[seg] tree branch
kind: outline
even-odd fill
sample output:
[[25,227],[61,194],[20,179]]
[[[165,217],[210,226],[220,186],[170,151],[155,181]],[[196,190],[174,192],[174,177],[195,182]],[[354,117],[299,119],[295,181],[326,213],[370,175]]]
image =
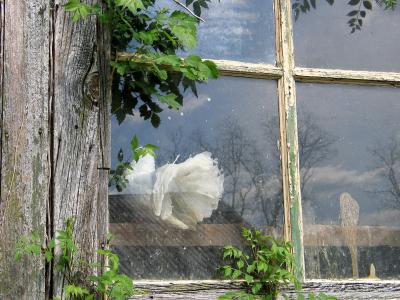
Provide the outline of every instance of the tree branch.
[[199,16],[195,14],[192,10],[182,3],[177,0],[171,0],[173,1],[177,4],[182,7],[187,11],[193,16],[199,20],[203,22],[205,22],[205,20]]

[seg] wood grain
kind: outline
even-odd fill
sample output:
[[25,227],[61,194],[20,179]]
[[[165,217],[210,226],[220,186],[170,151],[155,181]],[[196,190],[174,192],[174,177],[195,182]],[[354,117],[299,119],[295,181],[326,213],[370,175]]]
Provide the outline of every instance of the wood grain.
[[294,273],[299,280],[304,279],[304,257],[303,234],[302,212],[300,182],[300,174],[298,146],[297,119],[296,92],[296,84],[293,76],[294,60],[292,16],[291,5],[291,0],[275,0],[275,10],[277,64],[282,67],[283,75],[278,81],[279,112],[280,124],[280,144],[283,181],[284,219],[285,239],[292,241],[295,262],[294,269]]
[[294,70],[294,76],[296,80],[301,82],[318,83],[323,83],[352,84],[363,85],[386,86],[400,86],[400,73],[388,72],[357,71],[351,70],[326,69],[304,68],[296,67]]
[[[219,281],[189,281],[161,282],[135,282],[135,287],[145,292],[135,296],[131,299],[152,299],[156,300],[161,299],[212,300],[216,299],[228,291],[239,290],[241,282]],[[372,300],[383,299],[400,299],[400,283],[393,281],[371,281],[359,280],[337,281],[319,280],[317,281],[306,281],[303,285],[303,293],[307,293],[312,292],[317,294],[323,292],[337,297],[342,300],[368,299]],[[284,291],[289,297],[289,299],[297,299],[295,289],[291,288]]]
[[43,299],[45,294],[45,283],[44,279],[45,267],[42,260],[34,258],[24,259],[20,262],[15,261],[15,247],[17,239],[22,235],[29,235],[34,229],[44,241],[46,229],[46,205],[48,197],[50,171],[49,150],[48,103],[49,53],[49,6],[46,0],[5,0],[0,2],[1,70],[0,94],[1,112],[1,167],[0,234],[0,299]]
[[[64,227],[65,218],[73,215],[76,219],[76,241],[80,250],[78,257],[94,262],[97,258],[96,250],[106,238],[108,221],[107,190],[110,144],[110,79],[109,55],[110,47],[109,31],[101,29],[101,35],[96,36],[98,25],[94,17],[84,21],[72,22],[70,14],[65,12],[62,5],[64,1],[54,0],[0,0],[0,69],[1,157],[0,162],[1,186],[0,217],[0,299],[44,299],[52,290],[56,295],[61,296],[62,275],[52,271],[50,265],[46,271],[43,259],[28,257],[17,263],[14,258],[16,241],[21,235],[29,236],[33,230],[38,232],[42,242]],[[98,3],[88,0],[87,3]]]
[[[108,173],[103,167],[107,168],[109,163],[110,128],[109,119],[109,74],[102,74],[109,71],[108,58],[103,56],[109,55],[109,39],[106,32],[98,33],[96,18],[92,17],[77,22],[73,22],[70,14],[65,12],[61,4],[57,0],[55,8],[53,40],[55,52],[52,62],[54,70],[53,131],[53,147],[52,151],[53,175],[53,232],[64,228],[65,219],[69,217],[75,217],[75,240],[78,250],[77,259],[84,259],[90,262],[97,262],[97,256],[96,251],[105,240],[108,219],[107,212],[107,202],[105,198]],[[62,296],[61,286],[63,279],[62,275],[54,270],[54,296]],[[80,272],[89,273],[94,271],[88,267]],[[96,4],[98,0],[86,0],[87,4]]]

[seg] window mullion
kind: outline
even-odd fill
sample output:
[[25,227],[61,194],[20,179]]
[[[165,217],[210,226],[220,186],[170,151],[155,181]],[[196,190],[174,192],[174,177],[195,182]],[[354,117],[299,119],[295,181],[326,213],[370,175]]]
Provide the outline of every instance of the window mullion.
[[282,161],[283,186],[285,217],[285,238],[291,241],[294,247],[295,263],[295,270],[296,277],[300,280],[304,280],[304,257],[303,236],[302,215],[300,185],[300,176],[298,150],[297,121],[296,100],[294,70],[292,21],[290,0],[275,0],[276,33],[277,65],[281,67],[284,75],[278,81],[279,112],[280,116],[281,153]]
[[[210,59],[216,64],[221,75],[225,76],[242,77],[250,78],[269,79],[277,79],[281,78],[282,74],[282,70],[276,66],[269,64],[260,64],[228,60],[220,60]],[[141,63],[142,61],[139,55],[135,53],[121,52],[117,52],[116,57],[117,61],[135,61]]]
[[328,83],[351,84],[363,85],[382,86],[400,86],[400,73],[392,72],[357,71],[353,70],[324,69],[314,68],[304,68],[296,67],[294,70],[294,75],[295,79],[302,82],[315,83]]

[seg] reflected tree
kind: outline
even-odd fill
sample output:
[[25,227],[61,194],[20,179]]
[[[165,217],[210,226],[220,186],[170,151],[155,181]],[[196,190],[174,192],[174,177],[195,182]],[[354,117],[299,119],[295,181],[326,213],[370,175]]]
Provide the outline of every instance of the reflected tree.
[[190,155],[190,148],[188,143],[187,138],[184,133],[184,129],[181,125],[174,130],[169,132],[165,135],[168,142],[164,143],[161,149],[159,154],[158,159],[161,164],[162,165],[169,162],[174,162],[177,158],[179,161],[187,159]]
[[228,118],[220,122],[215,137],[207,137],[199,129],[192,134],[192,141],[198,149],[209,151],[218,159],[219,163],[223,169],[225,177],[225,186],[224,201],[230,203],[231,207],[243,216],[248,204],[248,199],[254,196],[255,192],[255,187],[253,183],[258,175],[262,172],[263,161],[256,145],[256,141],[251,139],[245,129],[240,125],[238,120],[233,118]]
[[[303,200],[308,200],[309,198],[307,187],[309,182],[313,176],[313,169],[326,159],[335,155],[336,155],[337,151],[333,146],[337,139],[336,137],[322,129],[315,121],[315,117],[311,112],[299,111],[298,121],[298,140],[301,180],[301,191]],[[271,144],[278,143],[279,139],[278,117],[273,117],[264,124],[266,136],[269,139]],[[277,162],[276,168],[280,168],[279,161],[279,151],[271,152],[271,154],[276,156],[274,160]]]
[[381,190],[374,192],[381,194],[389,196],[389,204],[396,208],[400,208],[400,142],[398,137],[394,137],[392,136],[387,143],[381,143],[373,149],[371,150],[371,154],[376,158],[378,165],[382,170],[379,174],[384,180],[385,184]]
[[[242,217],[248,213],[254,216],[262,214],[263,218],[263,224],[273,227],[280,227],[283,221],[282,184],[279,145],[279,124],[277,116],[273,116],[267,121],[259,126],[265,141],[259,141],[251,138],[252,134],[236,118],[230,117],[225,119],[218,124],[217,129],[213,134],[197,129],[189,135],[185,134],[184,128],[177,128],[168,137],[169,142],[164,145],[160,156],[162,163],[174,161],[179,154],[183,160],[191,154],[209,150],[218,161],[224,172],[225,180],[225,189],[223,201],[231,206]],[[326,132],[317,124],[313,115],[308,112],[300,112],[298,129],[301,178],[301,189],[304,200],[308,199],[306,188],[313,175],[313,168],[330,156],[335,155],[336,151],[333,146],[337,139]]]

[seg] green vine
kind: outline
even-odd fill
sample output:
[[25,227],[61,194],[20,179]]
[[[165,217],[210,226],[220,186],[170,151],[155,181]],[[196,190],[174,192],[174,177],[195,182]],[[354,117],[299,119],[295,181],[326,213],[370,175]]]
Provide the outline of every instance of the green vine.
[[155,151],[159,148],[156,146],[151,144],[147,144],[143,146],[139,145],[138,137],[134,136],[130,143],[131,154],[131,158],[124,161],[124,154],[122,149],[120,149],[117,155],[117,160],[116,169],[110,170],[109,182],[109,186],[115,186],[118,192],[120,192],[125,188],[126,188],[128,184],[128,180],[126,178],[126,173],[129,169],[132,172],[131,161],[136,161],[137,163],[141,156],[142,157],[148,154],[156,157]]
[[[96,253],[103,257],[103,260],[108,262],[105,267],[105,271],[100,275],[96,275],[92,272],[86,272],[82,270],[96,268],[100,266],[81,259],[77,259],[77,247],[74,241],[74,218],[68,218],[65,223],[66,228],[57,232],[55,239],[49,241],[44,247],[37,233],[33,233],[29,238],[23,237],[18,240],[16,247],[16,259],[20,260],[26,255],[32,255],[40,257],[48,263],[52,262],[56,270],[60,271],[64,277],[66,282],[63,287],[63,292],[66,298],[72,300],[83,300],[102,299],[106,296],[111,300],[125,300],[137,292],[134,288],[132,279],[126,275],[119,273],[119,259],[118,255],[109,250],[103,249],[98,249]],[[55,250],[56,245],[57,240],[57,250]],[[60,298],[52,298],[56,300]]]
[[[112,37],[111,46],[114,59],[111,63],[113,70],[113,88],[112,111],[119,123],[123,122],[127,115],[138,114],[146,120],[150,120],[154,127],[159,127],[161,120],[159,115],[165,108],[178,109],[183,105],[183,93],[189,88],[197,96],[196,83],[207,82],[210,78],[214,79],[218,77],[217,66],[211,61],[202,59],[196,55],[190,55],[185,58],[178,57],[178,52],[186,51],[195,47],[197,38],[197,28],[202,7],[207,7],[207,1],[203,0],[196,1],[190,0],[186,1],[187,6],[175,0],[171,0],[172,4],[180,3],[186,10],[182,11],[156,7],[156,0],[107,0],[104,10],[98,5],[89,5],[78,0],[70,0],[65,6],[66,11],[71,12],[73,21],[81,20],[92,16],[96,16],[111,27]],[[117,54],[126,51],[132,54],[128,59],[119,59]]]
[[[292,253],[292,246],[289,242],[277,240],[270,236],[263,235],[261,230],[243,228],[242,235],[245,241],[245,251],[233,246],[225,246],[223,253],[223,259],[229,263],[218,269],[226,279],[236,280],[240,279],[243,280],[243,289],[239,291],[231,291],[219,297],[219,300],[275,300],[282,291],[283,288],[288,288],[290,283],[297,289],[297,300],[337,300],[337,298],[323,293],[316,295],[312,292],[305,296],[301,291],[301,284],[290,270],[294,269],[294,257]],[[285,299],[289,299],[285,294]]]
[[[198,55],[189,55],[182,59],[178,54],[196,47],[198,22],[203,20],[200,16],[203,8],[208,8],[207,2],[211,0],[188,0],[183,4],[177,0],[171,0],[170,3],[185,11],[156,7],[157,0],[105,0],[104,8],[97,4],[90,5],[78,0],[70,0],[64,6],[65,10],[71,13],[73,22],[82,21],[92,16],[109,25],[111,29],[111,47],[113,59],[110,63],[112,67],[112,97],[111,112],[121,124],[127,116],[137,114],[145,120],[149,120],[154,127],[158,127],[161,122],[160,113],[166,108],[179,110],[183,104],[184,93],[189,89],[197,97],[197,88],[196,84],[206,82],[210,79],[216,79],[219,75],[216,65],[211,60],[202,60]],[[122,150],[118,154],[118,161],[115,169],[110,170],[110,176],[109,185],[116,187],[118,191],[122,191],[128,184],[124,174],[130,167],[129,161],[124,161]],[[155,146],[151,145],[140,147],[136,139],[137,146],[132,148],[133,158],[137,161],[145,150],[155,150]],[[121,52],[129,52],[129,54],[121,56]]]

